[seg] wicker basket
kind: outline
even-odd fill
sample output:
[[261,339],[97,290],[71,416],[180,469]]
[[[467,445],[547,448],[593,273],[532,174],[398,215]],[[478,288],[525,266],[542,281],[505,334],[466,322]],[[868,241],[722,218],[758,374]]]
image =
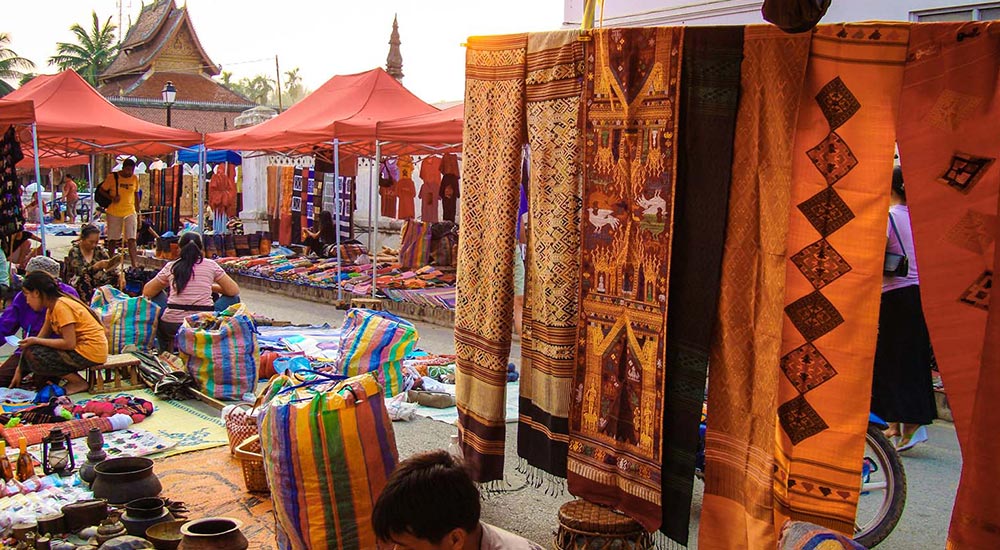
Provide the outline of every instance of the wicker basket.
[[241,464],[244,476],[244,479],[248,492],[265,493],[270,493],[265,473],[260,440],[258,434],[250,437],[238,444],[235,450],[235,455]]
[[624,515],[609,508],[578,499],[564,504],[559,511],[559,527],[553,543],[553,550],[649,550],[654,546],[652,537],[639,523]]
[[237,446],[247,439],[258,434],[258,428],[256,418],[250,414],[253,407],[247,403],[242,403],[227,412],[224,421],[229,441],[229,445],[231,453],[235,454]]

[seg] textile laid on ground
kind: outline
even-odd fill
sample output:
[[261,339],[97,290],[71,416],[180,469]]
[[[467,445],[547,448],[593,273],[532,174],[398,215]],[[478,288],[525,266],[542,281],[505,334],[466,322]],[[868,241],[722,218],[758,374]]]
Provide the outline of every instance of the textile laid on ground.
[[867,550],[862,546],[850,538],[820,526],[804,522],[788,522],[782,530],[778,548],[782,550]]
[[683,29],[675,28],[601,30],[593,34],[594,53],[587,58],[585,91],[584,216],[578,358],[570,417],[568,484],[571,494],[624,511],[651,531],[661,525],[661,481],[664,373],[667,300],[672,230],[679,86]]
[[268,496],[247,492],[241,466],[238,459],[232,457],[228,447],[222,446],[215,449],[157,460],[154,469],[163,486],[162,496],[173,500],[183,502],[189,510],[189,518],[216,517],[227,517],[237,519],[243,523],[242,532],[249,542],[248,550],[277,550],[272,500]]
[[699,547],[707,549],[740,549],[775,548],[777,539],[773,523],[772,473],[786,259],[785,255],[792,170],[792,154],[798,109],[808,59],[810,35],[790,35],[771,26],[751,26],[745,28],[740,97],[733,150],[732,176],[716,330],[710,359],[709,402],[713,407],[706,437],[705,491],[699,530]]
[[713,28],[693,27],[685,30],[681,82],[680,123],[680,153],[677,164],[673,237],[670,275],[664,398],[662,471],[663,533],[680,544],[687,544],[697,451],[700,437],[699,424],[704,403],[707,367],[718,305],[735,126],[740,85],[740,66],[743,56],[743,26]]
[[578,318],[580,225],[580,117],[583,68],[583,47],[577,30],[529,34],[526,66],[527,138],[531,150],[529,219],[525,263],[525,292],[521,341],[522,356],[519,404],[518,453],[530,465],[560,477],[565,477],[569,438],[568,420],[575,362],[576,328]]
[[994,432],[1000,417],[994,398],[1000,394],[1000,310],[990,303],[994,275],[1000,268],[1000,256],[995,253],[1000,231],[1000,172],[996,160],[1000,144],[1000,104],[996,93],[1000,68],[1000,24],[983,22],[915,26],[911,32],[908,64],[905,70],[898,125],[900,155],[920,272],[920,288],[928,329],[948,395],[963,456],[963,467],[948,538],[948,548],[1000,548],[1000,494],[996,490],[1000,444]]
[[459,426],[464,457],[474,472],[476,481],[485,482],[503,479],[505,429],[504,410],[508,355],[510,350],[513,307],[513,280],[512,241],[516,218],[524,119],[525,61],[527,34],[470,38],[467,45],[464,145],[465,198],[460,226],[458,280],[455,326],[457,365],[457,404],[460,414]]
[[11,125],[0,139],[0,221],[0,237],[7,237],[20,231],[24,223],[21,200],[21,191],[16,172],[16,164],[24,158],[22,150],[17,138],[15,129]]
[[[194,407],[197,402],[169,400],[159,398],[149,389],[120,392],[120,393],[149,401],[154,405],[155,413],[136,426],[166,441],[171,447],[161,456],[169,456],[228,445],[228,436],[222,419],[217,415],[210,415]],[[108,396],[113,397],[120,394],[108,394]]]
[[908,41],[907,24],[820,26],[813,35],[806,80],[800,102],[796,139],[792,154],[791,212],[787,244],[785,311],[778,392],[778,439],[775,446],[775,520],[782,525],[785,519],[804,520],[853,536],[866,428],[869,415],[868,400],[870,396],[884,256],[894,145],[894,125]]

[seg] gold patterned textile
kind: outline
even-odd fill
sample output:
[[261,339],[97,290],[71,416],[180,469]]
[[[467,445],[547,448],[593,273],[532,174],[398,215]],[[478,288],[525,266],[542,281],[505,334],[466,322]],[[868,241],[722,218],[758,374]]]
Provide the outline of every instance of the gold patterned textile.
[[785,316],[781,348],[774,486],[776,526],[788,519],[809,521],[853,536],[869,410],[870,395],[879,308],[895,136],[894,129],[909,32],[907,24],[851,24],[819,26],[813,33],[805,84],[800,100],[793,161],[785,294]]
[[524,123],[526,34],[470,38],[467,45],[464,138],[464,186],[462,194],[455,326],[457,403],[463,454],[479,483],[502,479],[505,447],[505,391],[513,312],[513,270],[512,253],[518,205]]
[[996,489],[1000,473],[1000,439],[995,435],[1000,413],[994,402],[1000,391],[1000,311],[991,301],[992,284],[1000,266],[995,244],[1000,236],[1000,168],[996,161],[1000,146],[1000,97],[997,93],[1000,70],[1000,25],[996,22],[915,25],[911,31],[898,123],[900,157],[919,268],[921,298],[934,350],[951,406],[963,458],[961,478],[952,515],[947,548],[1000,548],[1000,493]]
[[522,355],[519,404],[518,453],[529,465],[560,477],[565,477],[569,437],[568,419],[575,361],[580,271],[580,117],[584,50],[577,30],[529,34],[527,50],[526,96],[527,137],[530,148],[529,217],[525,266],[525,294],[521,345]]
[[705,491],[699,530],[700,549],[752,549],[776,547],[777,539],[773,524],[772,479],[775,417],[785,284],[786,248],[792,168],[792,153],[800,97],[808,59],[810,39],[808,34],[791,35],[771,26],[749,26],[745,28],[740,97],[734,146],[728,217],[717,322],[710,361],[709,390],[710,419],[706,437]]
[[661,486],[660,482],[666,318],[671,244],[678,98],[683,29],[679,28],[606,29],[593,33],[594,52],[588,55],[584,95],[585,125],[581,291],[577,362],[570,416],[570,438],[567,481],[571,494],[621,510],[652,531],[661,525]]

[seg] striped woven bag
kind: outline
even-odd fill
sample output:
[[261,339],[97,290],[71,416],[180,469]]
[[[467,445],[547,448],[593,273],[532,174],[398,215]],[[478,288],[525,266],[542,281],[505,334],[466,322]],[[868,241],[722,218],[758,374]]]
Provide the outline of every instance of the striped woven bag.
[[386,396],[391,397],[403,391],[402,361],[413,349],[418,339],[418,334],[413,324],[408,321],[386,312],[355,308],[348,311],[341,333],[340,357],[335,363],[340,373],[347,376],[354,376],[368,372],[373,372],[384,389]]
[[344,380],[313,373],[305,375],[306,381],[294,376],[275,376],[262,395],[264,404],[260,427],[263,460],[281,540],[279,547],[294,550],[342,549],[353,550],[378,548],[371,524],[372,509],[398,459],[394,433],[378,383],[371,373]]
[[92,297],[90,306],[102,320],[108,337],[109,353],[118,354],[127,346],[134,346],[141,350],[152,350],[156,348],[155,340],[160,312],[160,307],[143,297],[131,297],[111,285],[106,285],[97,289]]
[[258,378],[259,351],[256,335],[256,327],[244,304],[235,304],[221,313],[209,312],[195,314],[187,317],[175,337],[175,346],[185,360],[188,372],[203,385],[205,393],[214,398],[234,400],[254,391]]

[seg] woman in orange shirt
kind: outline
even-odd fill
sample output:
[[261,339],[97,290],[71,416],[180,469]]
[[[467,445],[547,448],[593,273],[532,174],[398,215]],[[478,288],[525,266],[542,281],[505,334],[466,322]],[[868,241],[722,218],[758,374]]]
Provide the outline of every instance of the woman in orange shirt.
[[106,362],[108,354],[108,342],[103,325],[94,312],[82,302],[62,292],[56,280],[46,272],[37,271],[27,274],[23,281],[22,291],[29,307],[38,312],[46,311],[45,323],[37,336],[21,339],[22,356],[10,387],[18,387],[24,374],[31,373],[36,377],[61,379],[65,381],[64,389],[68,395],[85,391],[88,387],[87,381],[77,372]]

